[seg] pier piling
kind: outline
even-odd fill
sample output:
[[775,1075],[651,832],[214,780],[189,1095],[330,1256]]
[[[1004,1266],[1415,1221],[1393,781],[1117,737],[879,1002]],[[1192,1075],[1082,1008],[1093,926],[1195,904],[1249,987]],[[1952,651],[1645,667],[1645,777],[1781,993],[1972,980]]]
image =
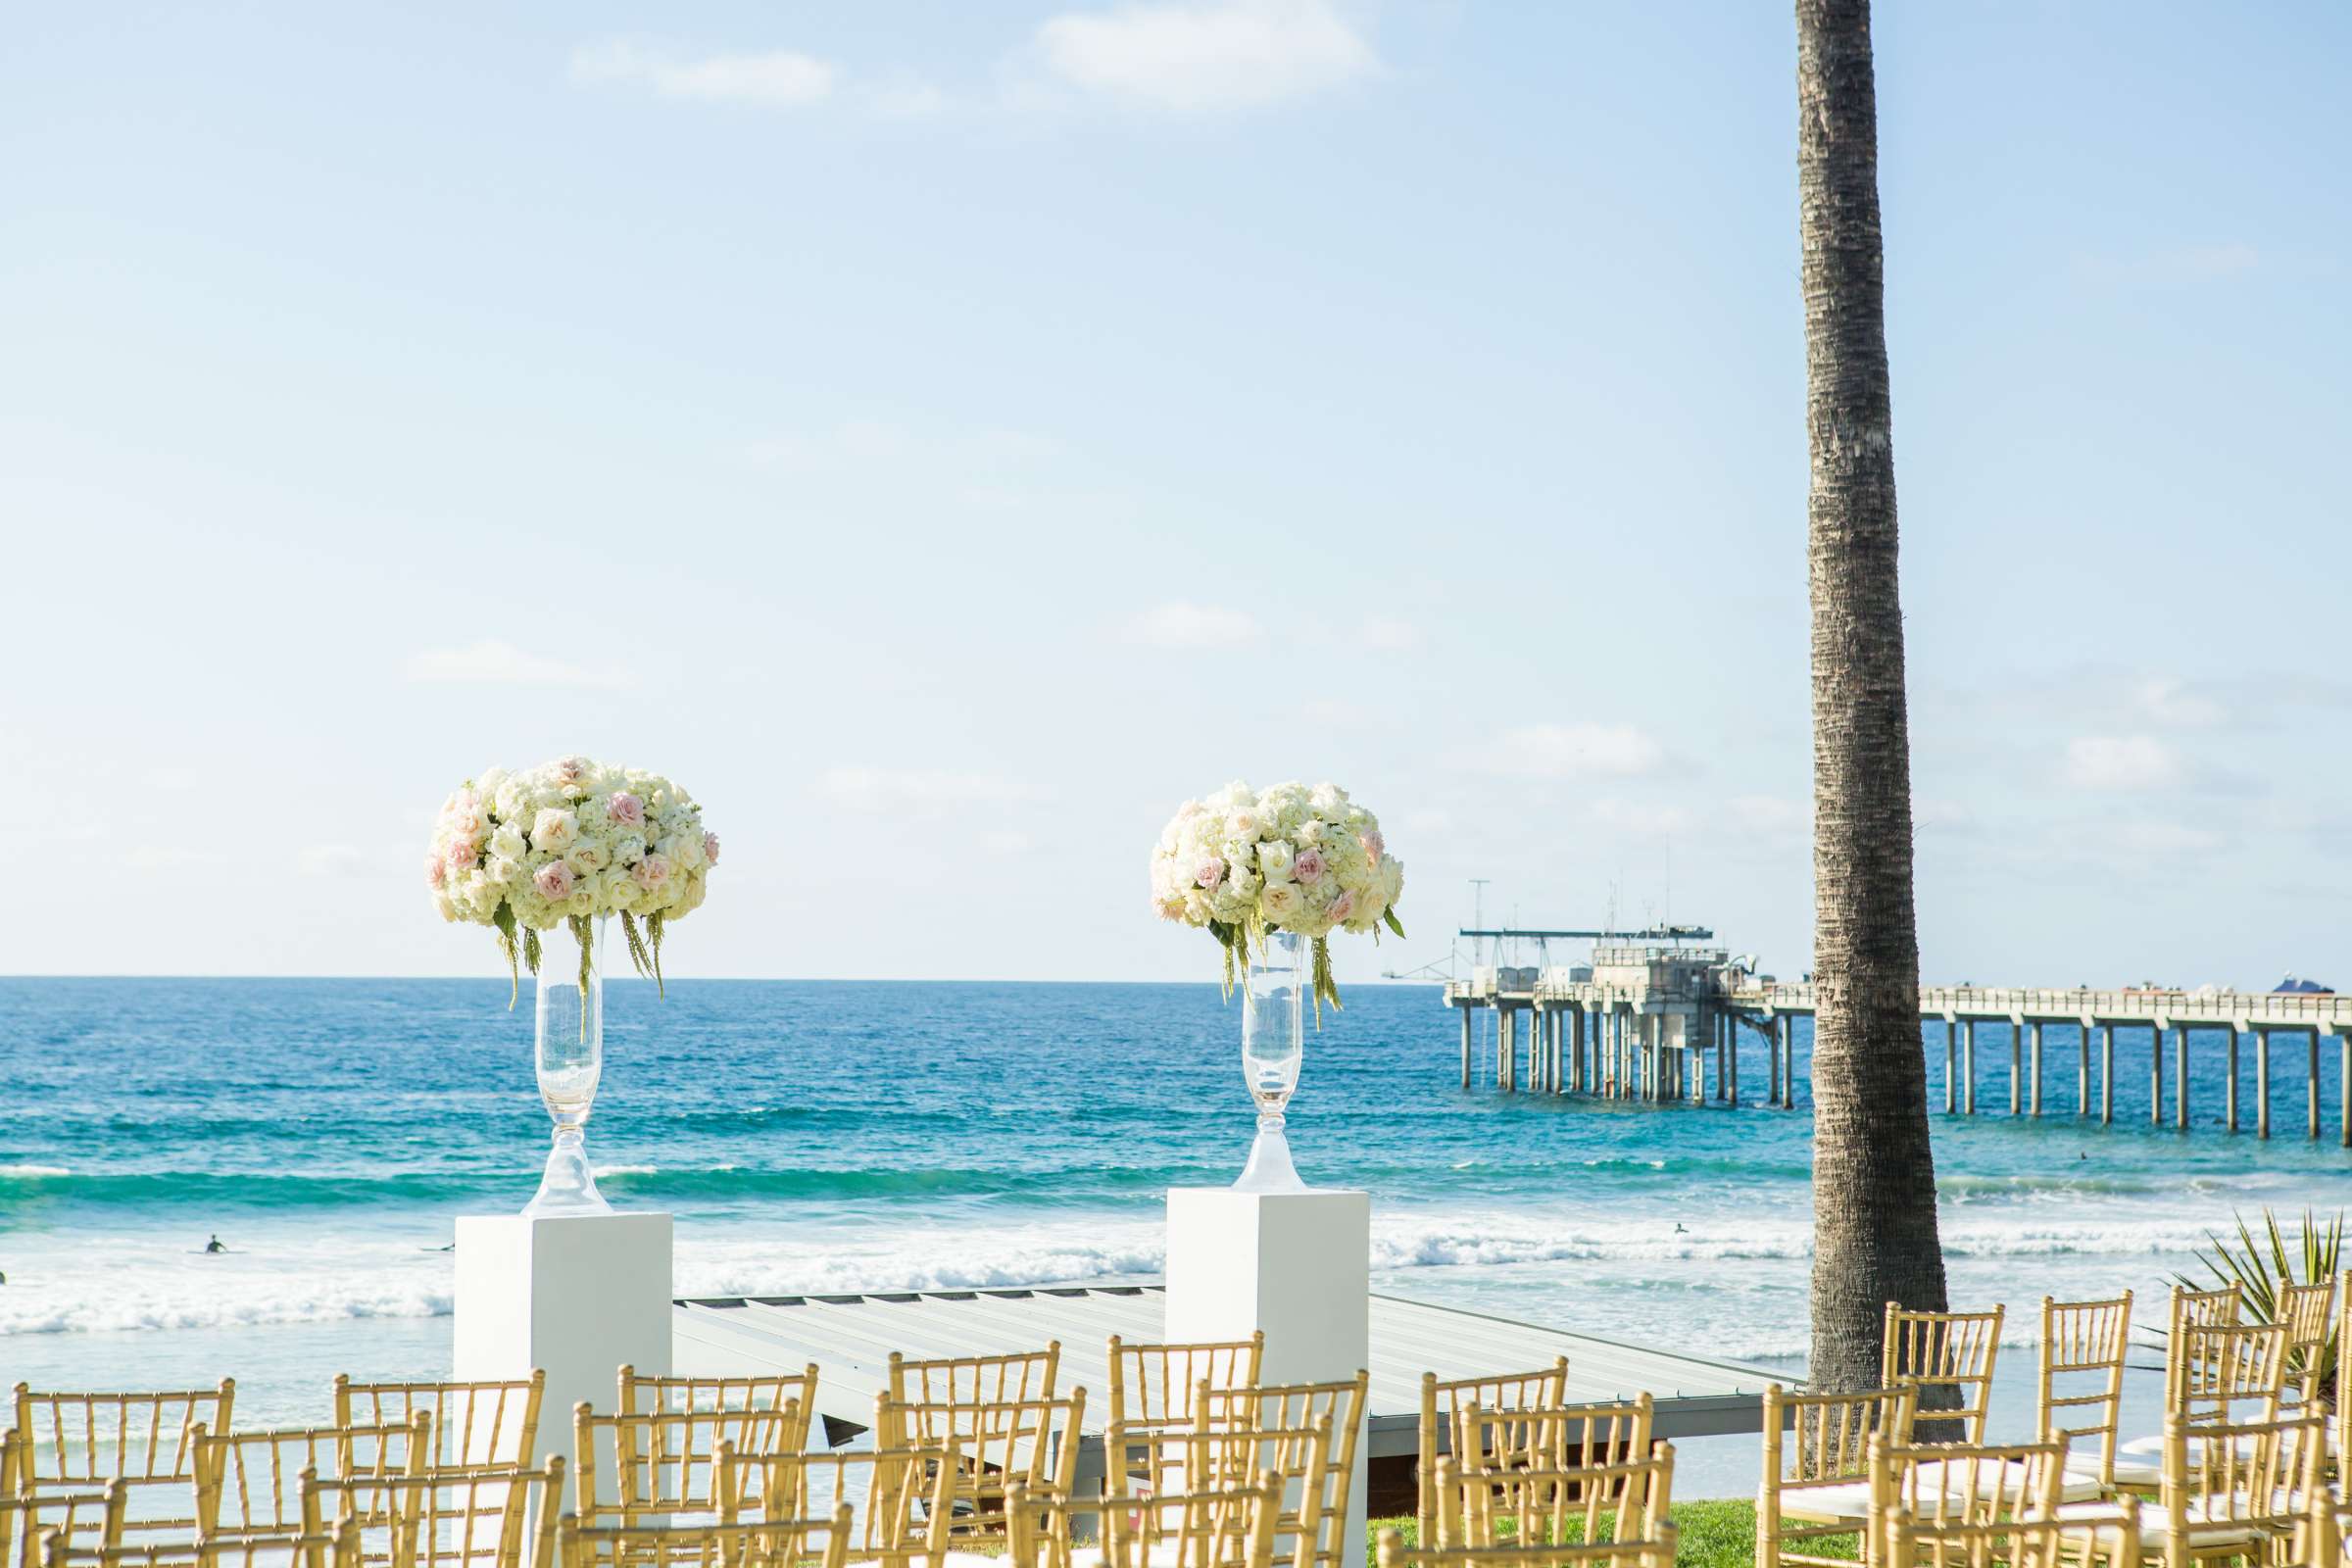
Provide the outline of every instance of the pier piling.
[[2160,1025],[2152,1025],[2151,1040],[2151,1064],[2150,1073],[2151,1095],[2150,1120],[2152,1125],[2161,1126],[2163,1118],[2163,1084],[2164,1076],[2162,1029]]
[[2078,1119],[2085,1119],[2089,1116],[2091,1024],[2087,1018],[2079,1023],[2078,1106]]
[[2030,1114],[2037,1119],[2042,1114],[2044,1074],[2043,1063],[2044,1024],[2037,1019],[2032,1026],[2031,1049]]
[[2256,1098],[2257,1137],[2267,1141],[2271,1135],[2270,1091],[2270,1029],[2259,1027],[2256,1031]]
[[1977,1111],[1977,1021],[1973,1018],[1964,1021],[1964,1113],[1973,1117]]
[[1956,1111],[1958,1102],[1957,1098],[1956,1069],[1957,1065],[1955,1038],[1956,1034],[1955,1021],[1949,1014],[1943,1020],[1945,1067],[1945,1113],[1950,1114]]
[[2226,1115],[2227,1130],[2233,1134],[2239,1130],[2239,1034],[2233,1023],[2230,1029],[2227,1047]]
[[2101,1026],[2100,1118],[2102,1125],[2111,1125],[2113,1116],[2115,1053],[2112,1024]]
[[2315,1029],[2309,1036],[2308,1077],[2307,1082],[2308,1137],[2316,1142],[2321,1135],[2320,1087],[2320,1035]]
[[2025,1030],[2022,1018],[2013,1016],[2011,1020],[2011,1043],[2009,1084],[2009,1110],[2012,1117],[2021,1116],[2023,1107],[2023,1061]]
[[2189,1028],[2183,1023],[2176,1031],[2176,1123],[2180,1130],[2189,1130],[2191,1123],[2189,1054]]
[[1461,1088],[1466,1091],[1472,1087],[1472,1058],[1474,1016],[1474,1009],[1466,1004],[1460,1006],[1461,1018]]

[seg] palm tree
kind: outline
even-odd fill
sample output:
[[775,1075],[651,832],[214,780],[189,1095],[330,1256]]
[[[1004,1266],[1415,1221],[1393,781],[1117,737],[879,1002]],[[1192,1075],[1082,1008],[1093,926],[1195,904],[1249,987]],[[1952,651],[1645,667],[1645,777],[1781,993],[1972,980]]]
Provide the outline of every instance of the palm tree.
[[1946,1306],[1919,1021],[1911,803],[1875,122],[1875,92],[1868,0],[1797,0],[1801,275],[1806,323],[1812,698],[1815,753],[1816,1021],[1813,1061],[1815,1239],[1809,1382],[1821,1390],[1851,1391],[1877,1385],[1885,1303],[1940,1311]]

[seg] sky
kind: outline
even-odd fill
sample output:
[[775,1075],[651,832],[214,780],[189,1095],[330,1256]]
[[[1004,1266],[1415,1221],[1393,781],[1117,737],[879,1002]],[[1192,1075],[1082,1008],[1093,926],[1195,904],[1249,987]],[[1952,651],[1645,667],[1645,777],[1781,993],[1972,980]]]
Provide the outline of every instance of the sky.
[[[1149,913],[1147,854],[1176,805],[1229,781],[1337,780],[1379,814],[1406,872],[1403,942],[1343,944],[1342,984],[1441,960],[1472,912],[1529,925],[1699,921],[1784,976],[1810,967],[1805,462],[1791,20],[1785,5],[1342,0],[976,0],[953,5],[92,5],[20,10],[0,70],[0,513],[7,537],[0,758],[31,821],[9,852],[0,968],[21,973],[496,974],[491,934],[435,918],[419,871],[433,811],[471,773],[578,752],[676,777],[724,843],[709,903],[669,938],[670,975],[1208,980],[1214,944]],[[1929,982],[2271,985],[2289,968],[2352,987],[2347,486],[2352,10],[2084,2],[1881,8],[1876,42],[1923,956]]]

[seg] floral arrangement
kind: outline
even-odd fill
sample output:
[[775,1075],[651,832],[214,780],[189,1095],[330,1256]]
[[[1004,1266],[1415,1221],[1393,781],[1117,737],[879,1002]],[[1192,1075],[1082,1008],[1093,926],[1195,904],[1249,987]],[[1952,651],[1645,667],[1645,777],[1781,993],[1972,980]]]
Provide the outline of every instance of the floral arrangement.
[[445,920],[473,922],[496,929],[517,994],[522,966],[538,975],[542,955],[541,933],[565,924],[579,943],[581,985],[588,984],[593,919],[619,914],[630,956],[638,972],[661,981],[661,952],[665,929],[703,904],[709,873],[719,858],[719,839],[703,828],[700,807],[678,786],[662,776],[569,757],[521,772],[489,769],[450,796],[439,812],[424,870],[435,906]]
[[1313,999],[1340,1005],[1329,963],[1328,937],[1336,929],[1378,936],[1382,924],[1398,936],[1405,934],[1395,910],[1402,886],[1402,864],[1387,854],[1377,818],[1334,784],[1283,783],[1257,793],[1239,780],[1203,800],[1186,801],[1163,830],[1152,860],[1152,899],[1161,918],[1208,929],[1224,950],[1224,986],[1230,994],[1238,966],[1246,968],[1252,951],[1263,954],[1268,930],[1286,931],[1313,939]]

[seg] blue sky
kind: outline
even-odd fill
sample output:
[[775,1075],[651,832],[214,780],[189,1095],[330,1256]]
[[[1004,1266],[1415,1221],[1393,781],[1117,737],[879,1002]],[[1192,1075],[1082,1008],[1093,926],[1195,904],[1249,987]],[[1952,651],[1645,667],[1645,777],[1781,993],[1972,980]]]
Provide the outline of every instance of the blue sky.
[[[1144,859],[1171,808],[1229,779],[1337,778],[1381,813],[1408,871],[1405,944],[1341,955],[1343,981],[1440,956],[1483,876],[1491,918],[1705,920],[1785,974],[1809,966],[1801,318],[1795,272],[1793,28],[1785,7],[1228,1],[898,5],[75,7],[20,15],[0,67],[0,498],[11,545],[0,746],[29,810],[0,920],[0,966],[23,971],[490,972],[488,934],[436,922],[416,872],[433,808],[471,770],[581,751],[673,773],[704,801],[726,862],[670,954],[679,974],[1206,978],[1211,944],[1149,918]],[[1877,43],[1926,972],[1931,981],[2270,983],[2289,967],[2352,985],[2344,434],[2352,416],[2344,94],[2352,16],[2339,8],[1994,4],[1885,9]]]

